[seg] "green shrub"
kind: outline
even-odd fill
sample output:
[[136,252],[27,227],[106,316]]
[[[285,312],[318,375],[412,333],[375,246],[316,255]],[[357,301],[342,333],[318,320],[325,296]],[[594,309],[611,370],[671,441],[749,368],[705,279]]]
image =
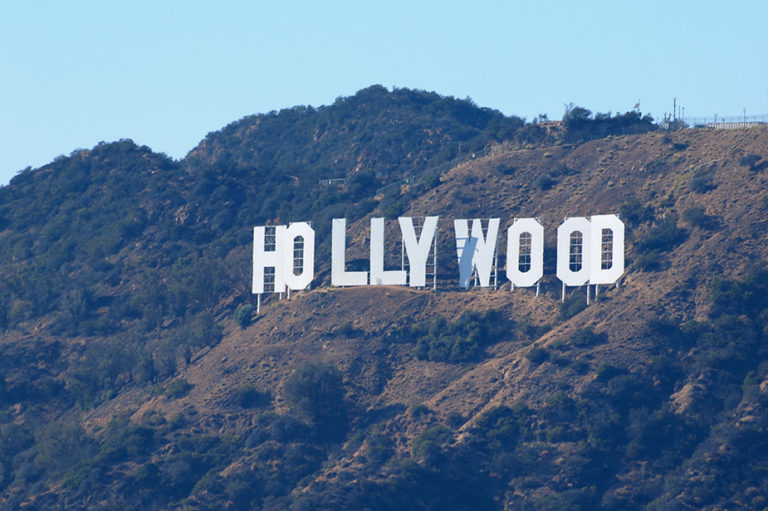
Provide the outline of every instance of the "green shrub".
[[359,336],[362,332],[359,330],[354,328],[353,322],[349,321],[340,326],[336,331],[336,334],[340,335],[346,338],[353,338]]
[[682,215],[682,220],[688,223],[692,226],[707,230],[715,229],[718,225],[718,221],[716,217],[707,215],[703,206],[695,206],[685,210]]
[[742,166],[748,167],[750,170],[755,171],[761,170],[768,167],[768,162],[762,160],[762,158],[759,154],[751,153],[744,156],[739,159],[739,164]]
[[530,349],[525,355],[528,360],[537,365],[543,363],[549,359],[549,352],[545,348],[536,346]]
[[130,459],[135,462],[140,458],[150,455],[155,443],[155,429],[131,422],[128,418],[115,418],[108,424],[104,440],[100,448],[99,458],[114,462],[120,462]]
[[574,346],[585,347],[603,343],[607,341],[607,336],[603,333],[597,334],[590,328],[584,328],[576,331],[571,338],[571,342]]
[[460,413],[455,411],[450,411],[446,417],[446,422],[449,426],[453,428],[457,428],[461,426],[466,422],[466,418]]
[[678,227],[677,222],[678,218],[675,214],[671,214],[666,217],[658,221],[645,238],[638,243],[638,247],[643,251],[651,251],[656,250],[663,252],[672,250],[685,240],[688,234],[685,229]]
[[[6,461],[10,461],[13,456],[34,444],[34,439],[29,425],[25,424],[18,424],[11,422],[9,423],[0,425],[0,462]],[[0,484],[2,483],[2,479],[0,479]]]
[[547,174],[540,174],[533,182],[534,186],[540,190],[545,191],[550,189],[558,182]]
[[425,416],[430,415],[431,411],[427,405],[421,404],[415,404],[410,407],[408,411],[409,416],[414,419],[418,419]]
[[586,300],[586,296],[580,293],[570,293],[560,305],[559,319],[562,321],[569,319],[573,317],[582,311],[587,307]]
[[506,176],[510,176],[514,175],[517,171],[517,168],[511,165],[507,164],[501,164],[497,167],[497,171]]
[[653,208],[649,206],[645,206],[636,198],[632,197],[620,206],[619,213],[622,219],[626,222],[632,225],[637,225],[649,221],[653,218]]
[[621,371],[615,367],[609,364],[605,363],[600,363],[596,369],[596,373],[597,379],[603,381],[607,381],[621,373]]
[[449,429],[439,425],[431,427],[414,439],[412,451],[414,457],[423,460],[427,463],[433,463],[442,457],[443,449],[452,439],[452,435]]
[[578,142],[605,137],[612,135],[622,135],[642,133],[658,129],[650,115],[643,116],[638,112],[633,110],[622,114],[616,112],[613,116],[609,113],[597,113],[593,115],[591,110],[571,104],[567,105],[562,120],[562,125],[564,129],[564,141],[569,142]]
[[249,304],[241,304],[237,306],[234,312],[233,317],[235,321],[240,327],[242,329],[244,329],[251,324],[253,316],[253,307]]
[[666,160],[660,158],[658,159],[652,160],[647,163],[644,168],[644,171],[651,174],[660,173],[668,169],[669,165]]
[[186,395],[194,386],[185,380],[180,378],[171,381],[167,386],[165,390],[165,395],[171,399],[177,399],[182,397]]
[[283,387],[285,399],[289,405],[296,413],[316,426],[323,433],[331,433],[334,428],[339,432],[345,431],[346,427],[344,420],[346,416],[346,407],[344,398],[345,392],[341,373],[334,367],[317,362],[306,362],[294,371],[286,381]]
[[642,254],[635,258],[634,263],[635,268],[640,271],[647,272],[658,271],[662,269],[662,254],[658,251],[653,251],[648,253]]
[[390,458],[394,452],[394,442],[390,437],[380,432],[374,432],[366,438],[367,447],[368,445],[367,454],[368,458],[375,462],[381,463]]
[[493,452],[499,452],[505,450],[513,450],[522,435],[528,432],[527,423],[530,414],[530,410],[523,406],[518,406],[514,410],[504,406],[499,406],[491,409],[481,415],[474,424],[474,433],[483,440],[489,450]]
[[79,424],[72,422],[61,423],[54,421],[35,432],[35,450],[37,454],[34,462],[38,467],[45,470],[49,476],[63,473],[70,469],[73,465],[92,457],[96,449],[94,441],[90,438]]
[[700,171],[693,176],[689,184],[690,191],[700,194],[705,193],[715,187],[713,180],[714,176],[710,171]]
[[483,313],[465,312],[457,321],[449,322],[441,316],[437,316],[429,323],[423,323],[412,328],[406,329],[405,337],[416,339],[414,354],[419,358],[433,361],[460,362],[478,359],[483,348],[509,336],[512,329],[512,322],[496,310],[489,310]]
[[235,405],[244,408],[255,408],[263,406],[269,402],[269,396],[259,391],[254,385],[249,384],[245,384],[235,388],[232,392],[231,399]]

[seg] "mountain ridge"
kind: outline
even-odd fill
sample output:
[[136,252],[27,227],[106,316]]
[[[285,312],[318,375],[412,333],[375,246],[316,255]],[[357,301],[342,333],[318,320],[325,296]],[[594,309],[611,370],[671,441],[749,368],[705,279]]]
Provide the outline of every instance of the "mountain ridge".
[[[737,506],[759,508],[768,488],[760,473],[768,373],[763,345],[767,306],[763,303],[766,213],[764,160],[768,146],[768,130],[761,128],[729,131],[689,130],[632,134],[532,144],[518,132],[535,128],[465,102],[418,91],[372,88],[322,109],[297,108],[243,119],[212,135],[178,163],[127,141],[102,145],[20,175],[0,191],[0,245],[11,260],[0,271],[4,336],[0,345],[0,501],[5,506],[150,509],[390,509],[394,507],[464,509],[717,509]],[[347,217],[351,264],[367,265],[370,217],[439,215],[437,292],[385,286],[342,289],[328,288],[330,218]],[[540,217],[545,229],[545,270],[539,297],[531,289],[458,290],[451,219],[501,217],[503,230],[516,217]],[[601,286],[600,297],[586,308],[584,289],[570,289],[564,304],[554,274],[554,235],[562,217],[619,212],[627,225],[627,268],[617,287]],[[293,293],[290,300],[265,299],[261,315],[252,315],[250,248],[253,225],[311,220],[318,236],[317,276],[311,290]],[[437,127],[433,112],[455,112],[443,129],[471,149],[493,148],[428,179],[376,194],[377,186],[426,166],[448,162],[457,154],[396,129],[366,139],[366,131],[405,119],[425,133]],[[339,161],[347,182],[324,188],[317,181],[329,167],[324,160],[293,179],[286,178],[323,151],[307,147],[313,120],[328,113]],[[469,129],[495,119],[513,131]],[[296,139],[274,128],[297,125]],[[401,142],[397,151],[382,142],[389,136]],[[381,162],[393,162],[389,173],[379,172]],[[423,156],[407,158],[411,143]],[[261,142],[263,124],[274,123]]]

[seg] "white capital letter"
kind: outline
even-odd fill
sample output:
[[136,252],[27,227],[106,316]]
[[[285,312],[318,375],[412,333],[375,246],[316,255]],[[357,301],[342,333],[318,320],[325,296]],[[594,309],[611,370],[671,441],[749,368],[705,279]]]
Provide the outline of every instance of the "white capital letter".
[[[282,239],[278,239],[277,245],[279,256],[286,265],[282,273],[283,280],[288,288],[294,290],[306,289],[310,284],[314,276],[315,232],[307,222],[291,223],[284,232]],[[303,238],[303,247],[301,272],[296,275],[296,241],[299,237]]]
[[591,217],[591,248],[590,271],[589,280],[590,284],[614,284],[624,272],[624,223],[615,215],[598,215]]
[[384,270],[384,218],[371,218],[370,260],[370,277],[371,285],[406,285],[406,272],[403,270]]
[[557,277],[568,286],[579,286],[588,283],[590,270],[590,244],[591,226],[589,220],[583,217],[573,217],[565,220],[559,227],[557,233]]
[[473,219],[471,237],[469,234],[468,219],[458,219],[454,220],[460,276],[459,281],[460,287],[465,288],[469,287],[473,269],[477,269],[477,273],[481,287],[490,287],[490,278],[497,241],[499,222],[499,218],[490,218],[488,224],[487,236],[483,236],[481,219]]
[[426,265],[432,243],[435,236],[438,222],[438,216],[425,217],[420,237],[417,241],[412,217],[399,217],[399,221],[402,237],[410,267],[409,278],[409,283],[410,287],[422,287],[426,286]]
[[266,267],[274,267],[274,288],[273,292],[285,292],[285,287],[283,276],[284,262],[282,261],[280,252],[281,240],[284,235],[286,228],[285,226],[275,226],[275,250],[271,251],[265,251],[265,226],[256,226],[254,230],[253,259],[253,271],[252,294],[259,294],[264,293],[264,275]]
[[[507,260],[507,278],[511,281],[513,286],[520,287],[527,287],[535,285],[541,278],[543,274],[543,261],[544,229],[536,219],[531,218],[515,219],[512,226],[508,227]],[[521,238],[526,235],[524,242],[525,248],[521,254]]]
[[367,285],[368,277],[368,272],[364,271],[346,271],[345,252],[346,254],[346,219],[332,219],[332,272],[331,281],[333,286],[362,286]]

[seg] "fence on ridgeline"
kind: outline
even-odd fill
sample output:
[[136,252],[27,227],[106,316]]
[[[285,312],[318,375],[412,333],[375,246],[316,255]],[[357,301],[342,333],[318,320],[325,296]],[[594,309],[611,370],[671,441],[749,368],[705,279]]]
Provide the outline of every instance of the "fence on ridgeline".
[[762,114],[758,115],[726,116],[722,117],[715,115],[708,117],[694,117],[682,119],[682,122],[689,128],[729,129],[733,129],[748,128],[768,125],[768,114]]

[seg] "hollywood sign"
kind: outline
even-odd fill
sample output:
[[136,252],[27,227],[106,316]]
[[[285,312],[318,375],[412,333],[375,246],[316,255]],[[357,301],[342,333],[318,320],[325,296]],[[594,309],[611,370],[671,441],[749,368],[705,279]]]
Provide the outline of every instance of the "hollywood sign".
[[[368,271],[347,271],[346,266],[346,218],[332,219],[331,285],[339,287],[379,285],[426,287],[428,274],[436,286],[437,215],[422,218],[402,217],[398,218],[402,249],[401,269],[385,269],[384,254],[385,226],[384,218],[370,218],[370,258]],[[598,215],[589,217],[568,217],[557,229],[557,254],[556,275],[564,287],[616,283],[624,270],[624,223],[615,215]],[[299,222],[288,225],[254,227],[252,292],[260,296],[264,292],[281,293],[308,288],[314,277],[315,255],[315,232],[309,222]],[[496,287],[498,283],[497,249],[500,218],[480,220],[455,219],[454,226],[459,273],[458,282],[460,288],[479,287]],[[513,288],[537,286],[543,275],[544,229],[536,218],[514,219],[507,231],[507,253],[506,277]]]

